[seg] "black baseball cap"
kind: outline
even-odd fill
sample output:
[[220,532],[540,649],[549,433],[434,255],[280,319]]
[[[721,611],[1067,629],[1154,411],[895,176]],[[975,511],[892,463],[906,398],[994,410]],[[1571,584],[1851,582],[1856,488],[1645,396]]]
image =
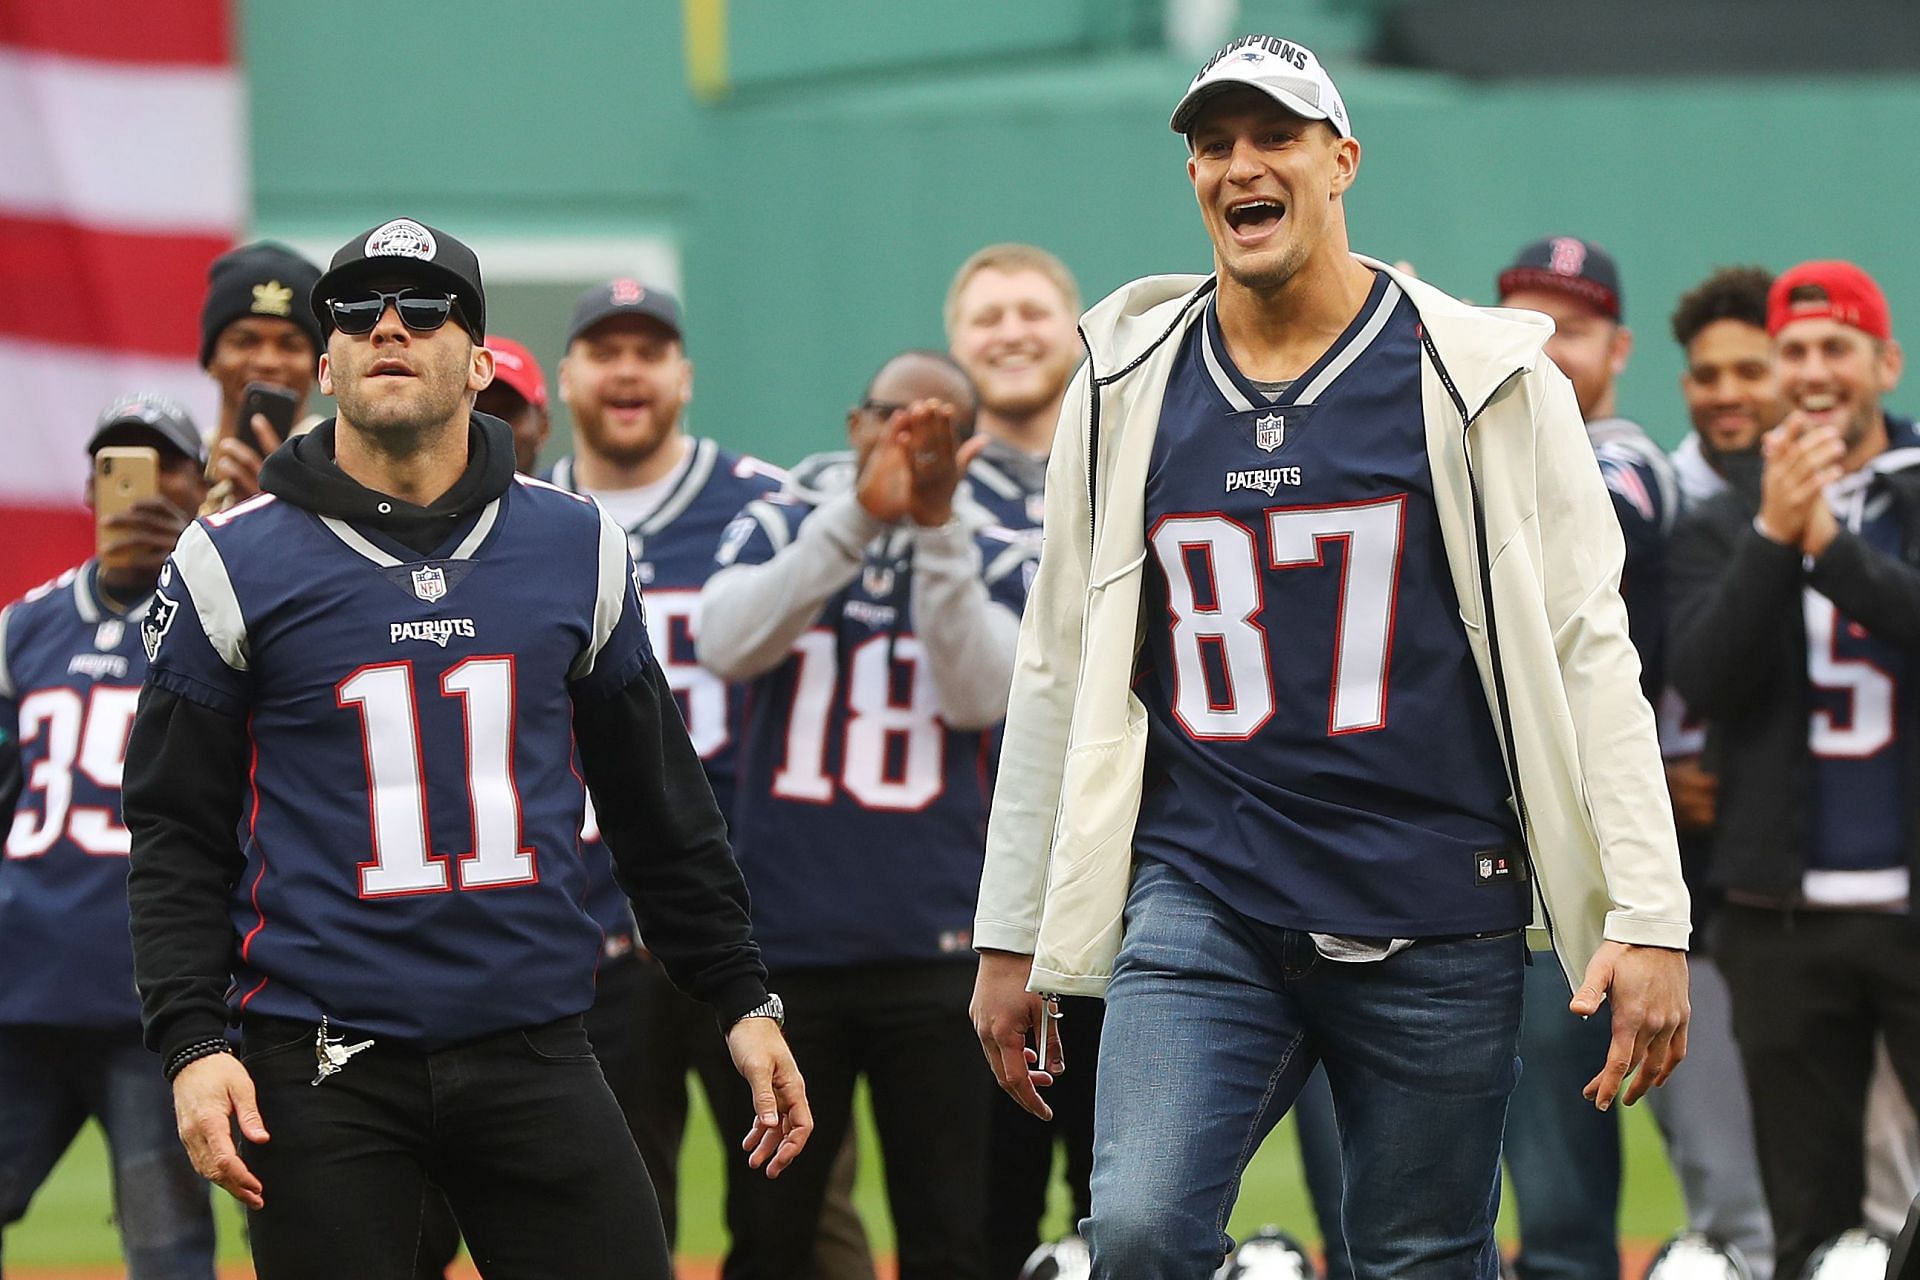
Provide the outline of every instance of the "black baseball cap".
[[1561,292],[1584,302],[1616,322],[1624,318],[1623,296],[1617,267],[1611,255],[1594,242],[1561,235],[1537,240],[1522,248],[1511,265],[1497,276],[1497,291],[1501,299],[1528,288]]
[[676,297],[665,290],[647,286],[631,278],[624,277],[587,289],[576,301],[566,340],[569,345],[594,325],[614,316],[639,316],[651,319],[663,325],[678,339],[683,338],[680,305]]
[[109,444],[139,444],[143,437],[154,437],[201,465],[205,464],[207,455],[203,437],[186,408],[173,399],[158,394],[137,394],[118,398],[103,411],[87,444],[88,455]]
[[448,233],[409,218],[395,218],[352,238],[334,254],[328,270],[313,286],[310,304],[324,334],[330,335],[333,327],[326,301],[374,276],[408,276],[445,290],[456,298],[465,325],[476,344],[485,340],[485,299],[479,260],[472,249]]

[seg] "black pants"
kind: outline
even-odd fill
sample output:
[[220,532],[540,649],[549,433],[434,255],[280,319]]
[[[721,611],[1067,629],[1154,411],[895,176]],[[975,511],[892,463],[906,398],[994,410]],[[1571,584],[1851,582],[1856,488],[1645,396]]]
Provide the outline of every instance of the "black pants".
[[1812,1251],[1826,1239],[1859,1223],[1864,1187],[1864,1116],[1876,1035],[1883,1035],[1908,1099],[1920,1107],[1920,923],[1910,917],[1856,912],[1762,910],[1730,903],[1720,912],[1715,950],[1732,998],[1734,1031],[1748,1079],[1756,1143],[1777,1245],[1776,1277],[1798,1277]]
[[[679,991],[656,961],[638,955],[602,967],[599,995],[585,1019],[589,1037],[647,1168],[661,1213],[669,1246],[677,1239],[678,1166],[688,1110],[688,1071],[696,1073],[716,1114],[725,1096],[738,1095],[738,1106],[750,1104],[748,1087],[733,1066],[713,1010]],[[729,1186],[748,1170],[736,1142],[747,1130],[722,1135],[723,1165]]]
[[[851,1125],[856,1080],[867,1079],[885,1166],[885,1182],[896,1235],[900,1280],[980,1280],[986,1274],[983,1232],[991,1075],[984,1066],[968,1015],[974,965],[965,961],[793,971],[774,974],[770,985],[786,1002],[788,1039],[805,1081],[816,1127],[806,1152],[775,1181],[756,1175],[736,1180],[728,1220],[733,1245],[723,1273],[727,1280],[811,1280],[818,1275],[812,1249],[831,1166]],[[723,1135],[745,1135],[752,1122],[750,1099],[742,1092],[719,1119]]]
[[1071,1202],[1074,1227],[1091,1213],[1089,1184],[1092,1161],[1094,1102],[1098,1048],[1105,1006],[1103,999],[1069,996],[1061,1000],[1061,1030],[1066,1050],[1066,1069],[1042,1095],[1055,1112],[1051,1123],[1034,1117],[996,1088],[993,1093],[989,1149],[990,1178],[987,1189],[988,1275],[994,1280],[1018,1280],[1025,1260],[1039,1245],[1040,1226],[1046,1207],[1056,1145],[1064,1149],[1066,1180]]
[[634,1280],[669,1280],[672,1270],[648,1178],[578,1018],[523,1029],[429,1054],[379,1040],[317,1086],[313,1025],[260,1017],[244,1024],[242,1057],[254,1079],[270,1142],[241,1151],[262,1182],[264,1207],[250,1215],[249,1233],[259,1280],[411,1280],[433,1185],[444,1190],[481,1274],[491,1280]]

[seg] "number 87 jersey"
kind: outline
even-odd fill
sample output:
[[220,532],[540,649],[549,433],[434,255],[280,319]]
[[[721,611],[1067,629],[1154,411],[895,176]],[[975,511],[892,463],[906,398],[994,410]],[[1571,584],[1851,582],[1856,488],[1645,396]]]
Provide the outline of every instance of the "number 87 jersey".
[[242,1011],[317,1021],[322,1014],[347,1027],[431,1047],[576,1014],[591,1004],[600,931],[579,903],[585,880],[578,845],[585,789],[573,766],[573,699],[613,696],[652,661],[624,534],[586,500],[524,478],[455,526],[436,552],[424,557],[374,531],[266,495],[189,528],[167,566],[144,629],[154,687],[247,721],[251,748],[239,834],[246,866],[232,896],[234,998]]

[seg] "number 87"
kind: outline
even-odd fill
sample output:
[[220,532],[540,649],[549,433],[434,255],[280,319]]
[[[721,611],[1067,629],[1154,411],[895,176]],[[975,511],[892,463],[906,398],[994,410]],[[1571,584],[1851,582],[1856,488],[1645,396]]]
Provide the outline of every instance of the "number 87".
[[[1156,523],[1148,536],[1167,582],[1174,664],[1174,715],[1194,739],[1245,740],[1260,730],[1275,712],[1268,637],[1258,618],[1264,608],[1262,570],[1325,567],[1325,543],[1345,542],[1334,649],[1327,733],[1335,735],[1381,729],[1386,724],[1387,680],[1395,621],[1398,571],[1403,542],[1405,494],[1345,504],[1273,508],[1265,512],[1268,555],[1264,567],[1259,560],[1254,531],[1222,514],[1168,516]],[[1211,588],[1209,603],[1200,604],[1193,569],[1201,561]],[[1208,680],[1207,651],[1216,652],[1225,683],[1217,691]]]

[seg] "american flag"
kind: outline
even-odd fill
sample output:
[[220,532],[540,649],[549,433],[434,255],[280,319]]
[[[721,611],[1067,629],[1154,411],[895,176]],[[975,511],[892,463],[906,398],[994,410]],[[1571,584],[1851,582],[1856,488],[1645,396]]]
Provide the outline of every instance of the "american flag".
[[187,403],[204,429],[212,425],[215,391],[196,363],[199,312],[209,262],[233,243],[246,217],[244,85],[235,63],[229,0],[173,0],[161,5],[112,0],[4,0],[0,5],[0,338],[0,603],[91,553],[91,525],[81,505],[86,474],[85,441],[97,413],[118,394],[157,391]]

